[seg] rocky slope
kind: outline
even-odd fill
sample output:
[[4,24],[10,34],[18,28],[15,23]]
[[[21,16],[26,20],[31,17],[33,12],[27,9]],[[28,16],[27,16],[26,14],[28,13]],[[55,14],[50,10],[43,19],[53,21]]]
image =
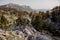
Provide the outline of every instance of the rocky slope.
[[[31,16],[28,15],[31,15],[27,12],[23,11],[18,11],[14,9],[10,8],[6,8],[2,7],[1,9],[0,7],[0,38],[2,38],[2,40],[60,40],[60,37],[53,36],[52,33],[49,33],[49,31],[45,31],[43,30],[39,32],[40,31],[37,31],[31,23],[31,21],[33,17],[33,20],[36,15],[40,15],[41,18],[41,15],[40,14],[36,14],[32,15],[32,17],[31,19]],[[48,26],[50,23],[50,21],[51,19],[46,18],[45,20],[44,20],[46,25],[43,27],[47,28],[47,26],[50,27]],[[52,32],[55,32],[56,28],[55,30],[55,25],[54,27],[55,23],[54,23],[54,25],[53,25],[52,25],[50,30],[52,30],[52,31],[50,32],[54,31]],[[51,22],[52,23],[53,23],[52,20]],[[34,17],[34,15],[35,15],[35,16]],[[39,21],[39,20],[38,19],[38,21]],[[35,21],[34,20],[34,22],[35,22]],[[47,22],[47,23],[46,24],[46,22]],[[52,27],[53,27],[53,28],[52,29]],[[48,30],[49,30],[49,29],[48,28]],[[53,30],[53,29],[54,29],[54,30]]]
[[[52,40],[51,36],[50,35],[45,35],[45,34],[43,34],[42,33],[35,30],[34,27],[31,25],[31,18],[29,16],[23,16],[23,18],[24,18],[30,21],[29,23],[24,26],[24,25],[21,25],[19,21],[17,23],[15,23],[15,20],[18,19],[18,16],[15,15],[15,14],[13,14],[12,15],[10,14],[11,11],[5,11],[3,9],[0,9],[0,18],[2,17],[4,17],[4,19],[6,18],[8,20],[9,23],[7,25],[11,25],[8,27],[8,29],[2,28],[3,26],[2,27],[0,26],[0,38],[2,38],[2,40]],[[2,14],[4,12],[4,14]],[[4,23],[6,20],[3,23]],[[5,24],[2,24],[5,25]],[[7,12],[5,13],[5,12]],[[1,19],[0,19],[1,20]],[[2,20],[3,20],[3,19]],[[1,21],[0,22],[1,22]],[[1,24],[0,24],[1,25]],[[5,26],[6,27],[6,26]]]

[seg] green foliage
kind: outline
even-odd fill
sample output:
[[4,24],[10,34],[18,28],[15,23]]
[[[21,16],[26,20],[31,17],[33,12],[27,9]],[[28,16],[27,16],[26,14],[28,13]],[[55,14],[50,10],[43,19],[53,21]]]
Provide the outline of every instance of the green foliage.
[[34,19],[33,19],[31,23],[32,23],[32,24],[35,28],[36,29],[39,31],[41,31],[43,28],[43,16],[40,12],[40,14],[36,15]]
[[4,40],[1,38],[0,36],[0,40]]
[[2,14],[0,22],[3,24],[7,24],[8,22],[8,21]]
[[9,23],[8,22],[7,18],[6,18],[2,15],[1,14],[0,24],[0,28],[4,29],[8,29],[10,27],[6,25]]
[[50,19],[54,22],[60,22],[60,6],[55,6],[57,7],[53,8],[51,13],[52,15],[52,19]]
[[20,17],[16,20],[17,24],[20,24],[25,26],[27,23],[27,19],[22,17]]
[[11,27],[6,25],[5,24],[5,28],[4,26],[5,30],[7,30]]
[[20,22],[22,25],[26,25],[26,19],[21,19]]

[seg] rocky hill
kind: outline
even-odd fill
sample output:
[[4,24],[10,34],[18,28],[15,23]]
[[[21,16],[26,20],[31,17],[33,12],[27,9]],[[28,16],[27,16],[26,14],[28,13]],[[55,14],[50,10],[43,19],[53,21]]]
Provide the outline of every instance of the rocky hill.
[[[15,4],[8,4],[7,6],[5,5],[4,6],[0,6],[0,38],[1,40],[60,40],[60,36],[58,36],[60,32],[59,30],[59,25],[57,25],[59,21],[59,19],[58,19],[60,15],[58,17],[54,14],[53,13],[57,12],[59,14],[59,11],[60,11],[58,8],[60,8],[58,7],[57,9],[55,8],[52,10],[52,12],[51,12],[53,15],[50,14],[49,15],[47,13],[49,13],[48,11],[46,14],[42,12],[39,12],[39,13],[31,13],[29,14],[27,11],[18,11],[19,8],[22,8],[20,6],[16,6]],[[51,19],[51,16],[52,16],[52,19]],[[17,9],[15,9],[17,7]],[[26,8],[25,6],[24,8]],[[56,17],[56,19],[54,19]],[[55,27],[54,25],[56,25]],[[55,34],[55,36],[53,34]],[[54,10],[56,10],[54,11]],[[58,34],[56,35],[56,34]],[[28,7],[27,7],[28,8]],[[57,11],[58,11],[58,12]],[[55,16],[54,15],[55,15]],[[56,19],[57,19],[57,20]],[[55,20],[56,20],[56,21]],[[56,31],[57,30],[57,31]]]

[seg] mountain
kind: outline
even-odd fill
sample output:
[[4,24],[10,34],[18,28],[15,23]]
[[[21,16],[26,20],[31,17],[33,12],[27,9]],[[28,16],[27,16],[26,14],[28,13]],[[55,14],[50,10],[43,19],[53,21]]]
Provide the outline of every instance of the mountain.
[[[40,29],[39,25],[40,26],[41,21],[39,21],[41,17],[42,18],[42,15],[40,16],[40,14],[38,14],[36,15],[36,14],[33,14],[32,17],[29,14],[25,14],[25,12],[18,12],[19,10],[22,10],[23,11],[23,10],[27,10],[28,11],[27,9],[29,9],[30,10],[31,9],[32,12],[32,9],[29,6],[20,6],[16,4],[12,4],[12,3],[1,6],[1,8],[0,8],[0,40],[60,40],[60,23],[59,22],[60,22],[60,19],[59,18],[60,18],[60,14],[59,14],[60,12],[59,12],[60,10],[58,9],[59,7],[56,8],[53,8],[54,10],[53,9],[51,13],[54,13],[55,15],[52,16],[51,14],[49,17],[46,17],[46,16],[48,16],[47,14],[46,16],[43,16],[47,18],[43,18],[43,22],[42,22],[43,24],[42,24],[43,26],[41,26],[41,27],[43,27],[43,30],[39,31],[36,30],[36,28],[38,29]],[[38,27],[35,27],[35,25],[33,26],[32,22],[37,25],[36,26],[38,26]],[[16,13],[14,9],[18,10]],[[43,10],[41,9],[39,11],[44,11],[44,9]],[[38,19],[38,21],[36,20],[36,22],[35,21],[36,18]],[[53,19],[50,18],[51,16]],[[59,37],[56,37],[56,36],[59,36]],[[12,11],[10,9],[12,9]],[[18,14],[17,16],[16,14]],[[9,9],[7,10],[7,9]],[[21,16],[21,15],[23,15]],[[57,16],[59,16],[57,17]],[[40,17],[38,18],[38,17]],[[32,19],[34,19],[32,20]],[[55,20],[57,20],[55,21]],[[37,23],[39,23],[37,24]],[[17,13],[18,12],[18,13]],[[44,15],[44,14],[43,14]],[[55,15],[56,15],[56,16]],[[56,19],[55,18],[56,18]],[[54,19],[55,19],[55,20]],[[40,22],[40,23],[39,22]],[[56,36],[55,36],[56,35]]]
[[44,12],[45,12],[50,9],[35,9],[35,13],[36,11],[38,14],[39,11]]
[[40,12],[45,12],[49,9],[33,9],[29,6],[24,5],[20,5],[12,3],[8,3],[10,4],[2,5],[0,7],[9,8],[13,8],[19,11],[24,11],[31,12],[35,11],[36,12],[42,11]]
[[4,5],[0,6],[0,7],[9,8],[13,8],[19,11],[25,11],[29,12],[33,11],[31,7],[29,6],[24,5],[20,5],[12,3],[11,3]]

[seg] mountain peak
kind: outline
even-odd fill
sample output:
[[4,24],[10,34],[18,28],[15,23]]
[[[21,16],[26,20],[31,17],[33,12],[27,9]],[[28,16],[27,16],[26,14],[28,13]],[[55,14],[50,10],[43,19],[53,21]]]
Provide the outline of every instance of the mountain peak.
[[7,3],[10,4],[15,4],[17,3],[9,2],[11,3]]
[[17,5],[19,4],[13,3],[9,3],[6,5]]
[[19,11],[24,11],[31,12],[32,10],[33,9],[29,6],[24,5],[20,5],[15,3],[9,3],[5,5],[0,6],[2,7],[9,8],[13,8]]
[[30,7],[30,6],[25,5],[21,5],[14,3],[10,3],[6,4],[9,5],[14,6],[12,5],[18,6],[22,6],[26,8],[27,7],[31,8]]

